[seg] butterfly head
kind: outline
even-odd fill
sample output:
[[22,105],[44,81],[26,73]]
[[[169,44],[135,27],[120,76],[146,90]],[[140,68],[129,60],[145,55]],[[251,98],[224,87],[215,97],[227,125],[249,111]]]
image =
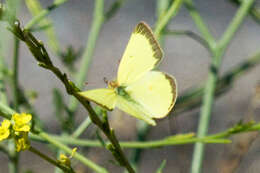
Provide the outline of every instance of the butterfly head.
[[117,82],[117,81],[109,81],[108,84],[108,88],[114,89],[120,86],[119,85]]

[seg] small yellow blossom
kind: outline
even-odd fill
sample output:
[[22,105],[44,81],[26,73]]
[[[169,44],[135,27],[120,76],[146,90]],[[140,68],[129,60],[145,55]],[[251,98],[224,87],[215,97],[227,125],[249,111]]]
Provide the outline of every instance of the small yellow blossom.
[[59,159],[59,160],[61,163],[70,167],[71,165],[70,158],[68,158],[65,154],[60,154]]
[[11,122],[9,120],[5,120],[1,123],[0,130],[0,141],[1,141],[9,137],[10,133],[9,126],[10,128]]
[[76,146],[75,148],[72,149],[72,152],[70,156],[68,157],[64,154],[60,154],[59,159],[59,161],[63,164],[64,164],[69,167],[71,167],[71,163],[70,159],[74,156],[77,150]]
[[16,151],[18,152],[22,150],[27,150],[30,146],[30,141],[28,139],[28,133],[26,132],[21,132],[18,134],[16,134],[15,139]]
[[32,115],[31,114],[21,113],[22,114],[15,113],[14,115],[13,113],[12,119],[14,122],[13,129],[17,132],[28,132],[30,131],[30,127],[29,122],[31,121],[32,117]]
[[75,148],[72,149],[72,154],[71,152],[70,158],[74,157],[75,154],[77,150],[76,146]]

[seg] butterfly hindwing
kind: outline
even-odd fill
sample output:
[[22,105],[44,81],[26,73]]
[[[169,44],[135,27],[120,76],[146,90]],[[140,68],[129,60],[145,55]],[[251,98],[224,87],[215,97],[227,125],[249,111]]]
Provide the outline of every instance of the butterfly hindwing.
[[174,105],[176,100],[177,95],[177,91],[176,80],[171,76],[162,72],[156,71],[149,71],[135,82],[130,85],[125,89],[126,91],[135,102],[139,103],[148,114],[151,118],[162,118],[166,116],[170,111]]
[[128,100],[120,96],[117,96],[116,107],[130,115],[131,115],[139,119],[143,120],[147,123],[151,125],[156,125],[155,121],[149,116],[148,112],[145,111],[138,103],[131,101]]
[[80,95],[88,100],[92,101],[102,107],[109,110],[113,110],[115,106],[116,100],[116,96],[117,96],[114,90],[115,89],[105,88],[100,88],[102,89],[98,89],[88,90],[83,92],[79,92]]
[[117,81],[119,85],[128,85],[133,82],[139,78],[147,72],[153,69],[160,61],[163,55],[162,51],[159,45],[155,39],[149,26],[142,22],[137,25],[132,34],[129,41],[122,58],[119,67],[118,72]]

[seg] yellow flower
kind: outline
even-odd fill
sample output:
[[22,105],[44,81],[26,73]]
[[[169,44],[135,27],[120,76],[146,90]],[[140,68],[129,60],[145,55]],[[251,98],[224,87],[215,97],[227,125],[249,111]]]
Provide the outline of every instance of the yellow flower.
[[31,114],[21,113],[22,114],[15,113],[14,115],[13,113],[12,119],[14,122],[13,129],[17,132],[28,132],[30,131],[30,127],[29,122],[31,121],[32,117],[32,115]]
[[59,161],[63,164],[64,164],[69,167],[71,167],[71,163],[70,159],[74,156],[77,150],[76,146],[75,148],[72,149],[72,152],[70,156],[68,157],[64,154],[60,154],[59,159]]
[[1,141],[9,137],[10,133],[9,126],[10,128],[11,122],[9,120],[5,120],[1,123],[0,130],[0,141]]
[[72,149],[72,154],[71,152],[70,158],[74,157],[75,154],[77,150],[76,146],[75,148]]
[[28,139],[28,133],[26,132],[20,132],[19,134],[19,131],[17,135],[17,132],[15,138],[16,151],[18,152],[22,150],[27,150],[30,146],[30,141]]
[[64,154],[60,154],[59,160],[61,163],[66,165],[70,167],[71,165],[70,159],[65,155]]

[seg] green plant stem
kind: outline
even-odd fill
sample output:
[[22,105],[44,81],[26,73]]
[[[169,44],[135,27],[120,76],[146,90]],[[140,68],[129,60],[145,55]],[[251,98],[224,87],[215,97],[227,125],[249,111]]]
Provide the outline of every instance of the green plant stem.
[[115,15],[122,5],[126,0],[117,0],[110,6],[109,10],[105,13],[105,21],[107,21]]
[[[20,42],[14,35],[14,42],[13,61],[12,76],[11,80],[12,80],[13,102],[13,106],[16,111],[19,109],[19,87],[18,80],[19,60],[19,48]],[[15,145],[13,142],[9,141],[8,142],[8,148],[10,152],[9,161],[8,163],[9,173],[19,173],[19,154],[15,149]],[[20,1],[18,0],[11,0],[6,2],[8,8],[8,12],[7,17],[9,20],[9,22],[14,22],[19,8],[20,6]]]
[[[101,173],[107,173],[107,171],[103,168],[99,166],[93,162],[87,159],[87,158],[76,152],[74,156],[74,158],[82,162],[82,163],[90,168],[96,172]],[[37,135],[43,138],[47,141],[54,145],[55,146],[62,150],[68,154],[70,154],[72,153],[72,149],[71,149],[62,143],[53,138],[46,133],[42,132]]]
[[14,145],[13,141],[8,141],[9,158],[8,167],[10,173],[18,173],[19,171],[19,167],[18,163],[19,159],[19,155],[17,153],[15,149],[15,143]]
[[88,117],[87,117],[72,134],[71,136],[75,138],[77,138],[88,128],[91,123],[91,119]]
[[76,173],[73,171],[74,170],[70,168],[63,165],[57,160],[55,160],[49,157],[41,152],[35,148],[31,146],[29,149],[29,151],[37,155],[46,161],[59,168],[65,172],[68,173]]
[[[83,88],[86,78],[87,74],[91,61],[99,34],[100,31],[104,22],[104,0],[95,0],[95,6],[93,14],[93,18],[85,49],[84,50],[81,62],[80,64],[81,64],[76,76],[76,85],[81,89]],[[74,97],[70,97],[69,100],[69,104],[68,108],[70,112],[69,116],[73,116],[76,110],[78,105],[78,101]],[[85,130],[81,127],[86,127],[85,124],[79,126],[80,128],[72,135],[81,135],[79,134]],[[86,119],[91,119],[88,117],[86,117]]]
[[[214,97],[214,95],[216,87],[218,75],[218,71],[221,64],[222,57],[227,47],[227,46],[233,37],[235,33],[243,21],[243,20],[247,14],[249,9],[253,3],[255,1],[253,0],[245,0],[237,12],[231,23],[224,34],[220,40],[217,44],[216,48],[212,49],[213,50],[212,55],[213,56],[212,63],[210,70],[203,97],[203,101],[201,111],[198,130],[197,132],[197,136],[199,137],[203,137],[207,134],[208,128]],[[191,169],[191,173],[200,173],[201,171],[202,162],[204,153],[204,144],[200,143],[196,143],[194,149],[192,164]]]
[[[6,94],[5,81],[4,76],[5,76],[4,72],[5,66],[4,58],[2,52],[3,52],[2,47],[2,45],[0,45],[0,102],[6,105],[8,104],[8,102]],[[3,35],[2,33],[1,36]]]
[[[232,86],[235,80],[239,78],[243,74],[259,64],[260,62],[260,52],[259,52],[257,53],[256,53],[251,57],[232,68],[227,72],[217,81],[217,85],[216,89],[215,96],[219,96],[224,93],[228,91]],[[203,95],[204,87],[198,87],[196,88],[190,89],[179,96],[174,109],[173,112],[175,116],[181,114],[181,113],[192,109],[197,107],[201,104]]]
[[163,33],[163,34],[168,35],[185,35],[196,41],[202,45],[203,46],[210,51],[210,48],[207,41],[199,35],[194,32],[187,30],[165,30]]
[[42,42],[35,38],[30,32],[26,30],[22,30],[19,24],[20,23],[15,22],[10,29],[18,38],[25,42],[34,57],[38,62],[39,66],[48,70],[49,70],[56,75],[56,76],[64,85],[68,94],[72,95],[82,104],[89,114],[90,117],[93,123],[99,127],[110,141],[111,143],[112,144],[108,146],[108,148],[112,153],[120,165],[125,167],[129,172],[130,173],[134,173],[134,171],[129,163],[122,150],[114,133],[114,130],[110,128],[107,118],[103,117],[106,119],[101,120],[89,103],[86,99],[79,94],[80,91],[72,81],[68,80],[67,75],[61,72],[60,69],[53,65],[53,64]]
[[[218,133],[209,135],[201,138],[195,137],[193,135],[187,134],[182,134],[180,135],[187,136],[189,137],[180,137],[179,138],[180,134],[173,136],[167,137],[163,139],[150,141],[142,141],[144,142],[138,141],[124,142],[120,142],[120,145],[124,148],[136,148],[145,149],[163,147],[175,145],[179,145],[195,143],[195,142],[212,143],[230,143],[230,140],[226,139],[233,135],[242,133],[246,133],[252,131],[259,131],[260,129],[260,123],[255,123],[249,122],[251,123],[241,124],[237,124],[230,128]],[[49,134],[47,135],[51,137],[51,138],[64,144],[71,145],[81,146],[86,147],[103,147],[103,145],[98,140],[94,140],[78,139],[70,137],[65,137]],[[30,134],[31,139],[42,142],[49,142],[37,135]],[[105,144],[109,143],[105,140]],[[171,138],[170,140],[168,139]]]
[[[94,14],[90,30],[89,35],[89,37],[87,41],[85,50],[84,51],[80,68],[79,72],[77,74],[75,84],[81,89],[83,88],[86,78],[89,66],[91,62],[91,59],[93,55],[96,44],[99,34],[99,33],[104,22],[104,0],[95,0],[95,5]],[[71,112],[75,112],[75,109],[76,111],[78,105],[78,101],[73,97],[71,97],[69,103],[69,109]]]
[[201,33],[203,38],[207,41],[208,44],[211,49],[214,49],[216,42],[214,38],[210,32],[207,26],[204,22],[200,15],[196,9],[193,3],[193,0],[183,0],[186,2],[184,3],[186,7],[189,11],[190,14],[198,29]]
[[14,104],[14,108],[17,112],[18,109],[19,103],[19,89],[18,78],[19,62],[19,48],[20,42],[15,36],[14,39],[14,49],[13,66],[13,75],[12,73],[13,86]]
[[[46,15],[52,10],[49,10],[47,14],[38,22],[39,27],[36,29],[44,29],[48,40],[49,45],[53,52],[54,52],[59,55],[60,47],[58,40],[56,36],[56,34],[55,30],[53,26],[53,22],[50,19],[46,18]],[[39,1],[37,0],[26,0],[25,2],[27,6],[30,11],[30,12],[34,17],[40,14],[43,10]],[[67,1],[61,1],[61,3],[57,5],[56,4],[56,8],[66,2]],[[31,30],[34,28],[30,27]],[[32,26],[34,26],[33,24]]]
[[[121,141],[120,144],[123,148],[147,149],[152,148],[166,147],[167,146],[180,145],[189,144],[197,142],[210,143],[230,143],[230,140],[218,137],[214,138],[212,138],[209,136],[202,138],[194,138],[196,137],[185,139],[179,139],[168,141],[164,139],[151,141],[135,141],[127,142]],[[72,145],[86,147],[103,147],[99,140],[94,140],[78,139],[70,137],[64,137],[55,135],[47,134],[50,136],[54,139],[64,144],[68,145]],[[30,138],[36,141],[44,142],[48,142],[48,141],[36,135],[30,134]],[[105,144],[109,144],[108,140],[107,142],[106,140]]]
[[[251,7],[249,13],[250,11],[250,14],[255,21],[256,22],[259,24],[260,24],[260,8],[256,6],[258,5],[256,4]],[[234,4],[239,6],[241,4],[241,0],[229,0],[230,2]]]
[[[125,1],[126,0],[116,0],[110,7],[108,11],[104,13],[104,1],[96,0],[94,12],[93,21],[90,28],[89,37],[87,41],[85,51],[84,50],[81,66],[78,74],[76,77],[76,85],[81,89],[83,88],[91,60],[92,57],[95,49],[97,40],[101,29],[104,23],[114,16],[116,13],[120,8]],[[72,135],[75,136],[80,136],[83,132],[90,124],[90,119],[91,118],[87,117],[86,118],[82,123],[75,131]],[[73,115],[77,108],[78,103],[76,99],[73,97],[71,97],[69,103],[69,109],[72,114]]]
[[225,51],[225,50],[232,39],[237,31],[238,28],[241,24],[248,13],[248,12],[250,8],[253,4],[255,0],[243,0],[242,4],[241,5],[233,19],[228,27],[221,38],[218,43],[218,48],[221,49],[225,49],[221,51]]
[[172,18],[176,16],[177,15],[180,8],[182,4],[183,0],[175,0],[171,5],[165,14],[161,14],[159,18],[161,20],[157,20],[157,22],[155,26],[154,34],[159,41],[160,37],[161,33],[166,26]]
[[43,19],[50,13],[50,11],[55,9],[67,1],[68,0],[55,0],[53,4],[46,9],[43,10],[38,14],[31,20],[26,24],[25,29],[29,29],[33,27],[33,26],[37,24]]

